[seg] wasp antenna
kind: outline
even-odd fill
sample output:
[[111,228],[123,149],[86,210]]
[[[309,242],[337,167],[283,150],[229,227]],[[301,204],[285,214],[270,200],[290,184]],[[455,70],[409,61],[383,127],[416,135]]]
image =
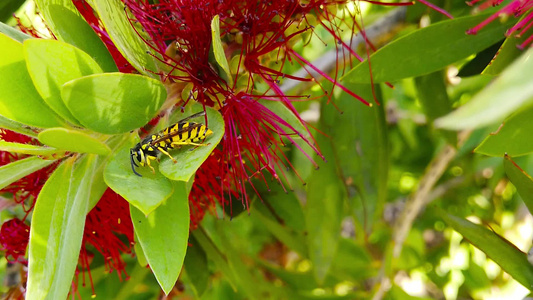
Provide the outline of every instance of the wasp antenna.
[[134,160],[133,156],[130,156],[131,165],[133,173],[140,177],[142,177],[142,175],[137,172],[136,173],[135,166],[139,167],[138,166],[134,161]]

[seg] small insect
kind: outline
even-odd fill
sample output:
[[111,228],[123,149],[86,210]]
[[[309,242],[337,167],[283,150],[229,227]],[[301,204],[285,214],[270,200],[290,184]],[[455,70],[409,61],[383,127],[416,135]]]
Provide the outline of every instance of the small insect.
[[130,157],[132,169],[135,174],[142,177],[134,168],[147,165],[155,175],[155,169],[150,165],[151,161],[156,160],[160,152],[166,155],[175,163],[178,163],[169,153],[168,151],[184,145],[205,146],[209,144],[200,144],[205,138],[213,133],[206,125],[198,123],[190,122],[188,120],[205,115],[205,112],[200,112],[181,120],[177,123],[157,133],[149,135],[136,145],[130,149]]

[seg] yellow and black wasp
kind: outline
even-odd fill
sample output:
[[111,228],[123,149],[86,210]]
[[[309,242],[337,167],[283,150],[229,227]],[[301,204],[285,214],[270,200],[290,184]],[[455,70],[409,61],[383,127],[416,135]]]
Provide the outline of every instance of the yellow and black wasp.
[[[130,157],[132,169],[135,174],[142,177],[142,175],[135,171],[135,167],[148,165],[154,174],[155,172],[154,168],[150,165],[151,161],[156,160],[160,152],[166,155],[175,163],[177,162],[169,153],[168,151],[184,145],[205,146],[208,144],[200,144],[205,138],[213,133],[205,124],[190,122],[188,120],[205,115],[205,112],[200,112],[181,120],[175,124],[157,133],[149,135],[136,145],[130,149]],[[137,161],[139,165],[135,162]]]

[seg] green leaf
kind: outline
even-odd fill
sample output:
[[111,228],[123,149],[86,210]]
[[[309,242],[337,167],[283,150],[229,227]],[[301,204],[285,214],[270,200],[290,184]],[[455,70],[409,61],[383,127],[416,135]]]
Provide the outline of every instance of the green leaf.
[[[335,157],[333,148],[329,139],[322,135],[318,135],[316,141],[320,146],[322,154],[330,161],[326,162],[319,161],[320,169],[315,171],[310,177],[307,187],[307,200],[305,212],[306,216],[308,251],[313,267],[314,275],[319,283],[323,282],[335,256],[340,235],[343,208],[346,195],[343,183],[340,179],[339,171],[335,163]],[[323,130],[323,123],[321,123],[318,129]]]
[[[206,253],[208,258],[213,261],[217,268],[224,274],[225,278],[234,290],[237,290],[237,277],[238,277],[228,263],[228,260],[225,254],[220,251],[207,234],[202,227],[191,232],[191,234]],[[230,255],[232,254],[228,253]]]
[[533,102],[533,59],[530,58],[533,53],[533,48],[530,48],[501,74],[498,78],[480,92],[475,95],[469,102],[447,115],[435,121],[436,126],[442,128],[455,130],[468,129],[475,129],[495,123],[501,120],[519,108]]
[[[450,112],[452,108],[448,95],[445,82],[445,77],[444,72],[440,71],[414,78],[414,82],[416,87],[418,99],[426,115],[431,123],[436,119]],[[443,133],[450,144],[455,145],[457,141],[456,135],[454,132],[444,131]]]
[[67,160],[59,166],[44,185],[37,199],[32,218],[32,225],[30,230],[28,280],[26,295],[27,299],[66,299],[69,292],[76,267],[78,263],[89,199],[92,175],[94,170],[95,155],[89,155],[75,163],[73,158]]
[[219,15],[215,15],[212,20],[211,23],[212,43],[214,55],[215,59],[220,67],[224,70],[225,74],[226,74],[230,84],[232,84],[233,80],[225,53],[222,43],[220,32],[220,19]]
[[22,43],[24,40],[32,38],[34,38],[8,25],[2,22],[0,22],[0,33],[2,33],[18,42]]
[[[172,180],[183,181],[189,181],[196,171],[209,156],[222,139],[225,130],[223,117],[219,112],[206,106],[207,122],[208,128],[212,130],[213,134],[207,137],[203,144],[208,146],[184,146],[177,150],[171,151],[170,153],[178,162],[174,164],[166,155],[161,158],[160,170],[163,175]],[[193,122],[204,123],[205,118],[200,116],[199,120],[192,120]],[[187,113],[180,117],[182,119],[191,114]],[[197,104],[196,108],[199,110],[201,106]]]
[[304,257],[308,257],[305,241],[305,231],[306,227],[304,214],[300,203],[293,192],[286,193],[280,185],[273,185],[269,191],[260,190],[261,201],[254,201],[253,207],[250,211],[251,215],[257,217],[274,236],[284,244]]
[[86,153],[92,153],[102,155],[106,155],[110,153],[110,148],[105,144],[99,140],[81,131],[77,130],[62,128],[50,128],[39,133],[38,138],[40,142],[46,145],[60,149],[66,150],[71,152]]
[[110,159],[104,170],[104,179],[108,186],[124,198],[131,204],[147,215],[156,209],[162,202],[170,197],[173,191],[173,187],[170,181],[159,172],[154,175],[148,172],[142,172],[145,170],[138,170],[144,177],[140,177],[134,174],[131,168],[130,155],[129,149],[136,143],[131,137],[130,139],[119,148]]
[[204,293],[207,288],[209,280],[210,273],[208,271],[208,267],[207,256],[205,252],[201,246],[196,240],[193,235],[189,235],[189,243],[190,245],[187,249],[186,255],[184,261],[184,268],[188,277],[192,284],[194,289],[195,295],[199,297]]
[[22,44],[0,33],[0,56],[3,58],[0,61],[0,89],[2,92],[0,95],[0,115],[17,122],[32,126],[48,128],[49,127],[56,127],[65,124],[44,102],[35,89],[25,64]]
[[18,122],[13,121],[1,115],[0,116],[0,128],[5,129],[11,130],[11,131],[19,133],[33,138],[37,138],[37,133],[31,129],[32,128],[28,126]]
[[502,268],[506,272],[525,287],[531,290],[533,289],[533,266],[528,262],[526,254],[521,251],[515,246],[507,240],[493,232],[481,226],[449,214],[443,211],[439,210],[439,214],[447,224],[459,233],[472,244],[482,251]]
[[53,163],[55,160],[45,160],[38,157],[29,157],[24,159],[19,160],[0,167],[0,189],[1,189],[18,180],[24,177]]
[[[135,240],[134,249],[135,255],[140,266],[144,267],[148,266],[148,262],[145,255],[141,245],[140,246],[139,240],[136,233],[134,231],[134,242]],[[133,206],[130,206],[130,212],[132,208],[133,209],[134,209]]]
[[[373,82],[377,83],[397,80],[431,73],[441,69],[453,63],[485,49],[500,40],[510,25],[500,23],[496,21],[487,25],[475,35],[466,35],[466,31],[486,19],[490,14],[464,17],[439,22],[413,32],[394,41],[375,52],[370,58],[372,68]],[[371,83],[368,60],[358,65],[343,77],[345,81],[357,83]]]
[[93,58],[84,52],[73,46],[66,43],[54,40],[32,39],[24,42],[23,47],[28,71],[38,92],[47,104],[58,114],[73,124],[80,125],[79,123],[66,107],[61,97],[61,86],[68,81],[85,76],[103,72],[99,65],[95,62]]
[[509,179],[513,184],[516,188],[518,193],[531,213],[533,211],[533,180],[530,175],[529,175],[514,162],[512,160],[509,156],[506,155],[504,161],[504,169]]
[[0,2],[0,22],[4,22],[10,19],[13,15],[25,2],[26,1],[18,0],[4,0]]
[[54,154],[60,154],[64,151],[53,148],[33,145],[29,144],[23,144],[10,142],[0,141],[0,151],[4,151],[12,153],[18,153],[32,155],[50,156]]
[[[387,125],[385,119],[384,105],[369,107],[356,102],[350,95],[343,93],[334,99],[336,106],[344,113],[340,114],[333,105],[324,105],[322,109],[322,124],[320,128],[329,138],[327,142],[332,145],[333,153],[326,156],[329,164],[336,164],[338,169],[336,180],[340,181],[340,185],[349,192],[350,203],[355,211],[356,219],[360,221],[367,234],[371,234],[375,220],[380,220],[381,213],[387,196],[387,187],[389,163],[389,151]],[[344,84],[347,88],[364,98],[371,99],[373,96],[372,85]],[[377,98],[381,98],[381,90],[376,85]],[[322,144],[317,143],[322,148]]]
[[461,68],[456,76],[459,77],[466,77],[478,75],[482,73],[491,62],[495,56],[498,52],[504,41],[503,39],[492,45],[486,49],[478,53],[474,58],[464,65]]
[[[153,49],[146,44],[141,37],[140,29],[136,29],[134,25],[134,21],[130,21],[130,16],[128,12],[125,13],[125,6],[121,1],[93,0],[93,7],[97,12],[101,21],[103,22],[105,28],[114,44],[126,59],[139,71],[148,76],[159,79],[157,63],[157,59],[152,54]],[[143,37],[148,40],[148,37]]]
[[168,295],[174,286],[181,271],[188,243],[190,215],[189,217],[188,193],[184,182],[174,182],[174,194],[149,215],[146,218],[143,213],[130,204],[130,211],[135,231],[147,260],[157,280],[164,292]]
[[124,133],[142,127],[156,115],[166,98],[166,90],[161,82],[141,75],[118,73],[107,73],[87,76],[67,82],[61,90],[62,97],[68,108],[77,120],[87,128],[97,132],[108,134],[115,134]]
[[71,0],[37,0],[35,1],[47,24],[50,29],[58,39],[74,46],[82,50],[91,56],[101,67],[105,71],[110,73],[118,70],[111,55],[102,41],[80,14]]
[[474,152],[491,156],[497,156],[501,157],[506,154],[511,157],[521,156],[533,152],[533,141],[530,137],[530,135],[533,130],[533,107],[529,107],[511,116],[503,122],[497,131],[487,136],[483,142],[478,147],[474,149]]
[[[517,37],[517,34],[512,34],[507,37],[489,65],[485,69],[482,74],[491,75],[499,75],[509,65],[524,52],[520,48],[519,50],[518,46],[527,40],[533,33],[531,27],[529,30]],[[524,13],[518,22],[522,21],[525,18],[529,16]]]

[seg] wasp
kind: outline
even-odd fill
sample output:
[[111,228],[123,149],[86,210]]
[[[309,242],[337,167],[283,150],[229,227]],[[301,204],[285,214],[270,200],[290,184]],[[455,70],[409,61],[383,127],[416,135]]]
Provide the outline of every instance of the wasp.
[[147,165],[155,175],[155,171],[150,162],[158,158],[159,153],[166,154],[174,163],[178,163],[167,151],[178,148],[184,145],[205,146],[209,144],[201,144],[205,138],[213,133],[206,125],[198,123],[189,122],[190,119],[196,118],[205,115],[205,112],[199,112],[181,120],[159,132],[146,137],[140,142],[130,149],[130,157],[132,169],[135,175],[142,177],[134,168]]

